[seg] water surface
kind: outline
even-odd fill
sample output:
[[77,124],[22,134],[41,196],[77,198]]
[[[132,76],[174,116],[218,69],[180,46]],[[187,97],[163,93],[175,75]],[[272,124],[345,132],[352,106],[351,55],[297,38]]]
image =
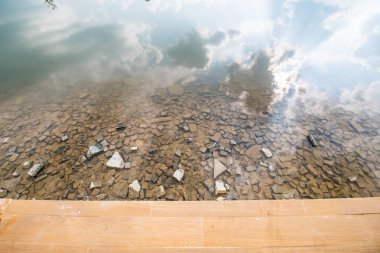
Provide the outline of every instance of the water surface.
[[[203,1],[115,0],[55,1],[55,6],[35,0],[20,1],[0,0],[0,197],[59,199],[160,199],[177,200],[216,199],[214,180],[222,180],[228,191],[222,197],[230,199],[363,197],[379,195],[380,161],[379,112],[380,104],[380,4],[370,1]],[[128,164],[127,169],[112,169],[105,165],[116,150]],[[82,159],[89,146],[101,141],[105,152],[87,162]],[[25,161],[45,164],[44,169],[35,177],[29,177],[23,165]],[[217,159],[228,169],[214,179]],[[142,185],[139,194],[129,191],[129,184],[136,180]],[[186,173],[181,183],[171,176],[179,168]],[[319,147],[311,147],[307,135],[313,135]],[[260,148],[268,148],[274,156],[268,158]],[[120,132],[114,128],[121,122],[126,128]],[[92,181],[100,187],[91,188]],[[139,151],[130,151],[135,145]]]

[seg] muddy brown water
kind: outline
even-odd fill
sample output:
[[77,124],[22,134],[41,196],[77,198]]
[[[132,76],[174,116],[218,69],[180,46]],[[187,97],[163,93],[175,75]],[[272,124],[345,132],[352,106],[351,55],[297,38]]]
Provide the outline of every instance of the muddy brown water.
[[[343,5],[321,1],[283,3],[268,1],[238,1],[239,4],[226,1],[153,1],[75,1],[57,2],[54,9],[38,1],[1,1],[0,9],[0,197],[17,199],[146,200],[174,200],[257,199],[367,197],[380,196],[380,147],[379,126],[380,81],[378,54],[372,54],[378,36],[375,19],[380,12],[379,6],[372,6],[372,11],[364,13],[366,2]],[[354,30],[347,30],[353,23],[349,17],[339,24],[332,17],[345,14],[344,8],[363,13]],[[117,151],[122,156],[124,168],[112,168],[106,164]],[[84,158],[90,146],[101,142],[102,152],[88,159]],[[43,164],[44,168],[33,177],[27,174],[35,164]],[[350,33],[354,47],[347,46],[345,33]],[[173,176],[176,171],[184,173],[180,182]],[[308,138],[311,134],[318,145],[313,147]],[[365,36],[367,40],[358,42],[354,36]],[[217,180],[223,187],[215,190]],[[116,129],[119,123],[124,129]]]

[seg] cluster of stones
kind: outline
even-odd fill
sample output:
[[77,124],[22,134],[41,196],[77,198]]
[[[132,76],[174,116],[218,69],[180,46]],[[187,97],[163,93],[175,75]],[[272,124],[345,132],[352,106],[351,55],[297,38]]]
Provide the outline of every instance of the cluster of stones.
[[[78,92],[66,93],[64,101],[55,98],[48,105],[37,103],[25,108],[11,103],[2,105],[0,120],[0,198],[7,197],[18,199],[71,199],[102,200],[106,199],[175,200],[321,198],[380,196],[380,139],[378,133],[380,122],[378,117],[372,118],[365,114],[357,115],[349,112],[333,111],[323,116],[307,115],[300,109],[290,121],[284,114],[284,104],[274,105],[271,112],[259,113],[253,108],[242,108],[238,97],[228,96],[223,88],[217,85],[176,86],[169,89],[158,89],[152,94],[125,87],[121,84],[112,84],[107,91],[100,88],[91,90],[92,95],[84,94],[77,97]],[[314,148],[308,139],[309,134],[319,143]],[[254,96],[249,103],[255,105]],[[114,89],[121,90],[115,95]]]

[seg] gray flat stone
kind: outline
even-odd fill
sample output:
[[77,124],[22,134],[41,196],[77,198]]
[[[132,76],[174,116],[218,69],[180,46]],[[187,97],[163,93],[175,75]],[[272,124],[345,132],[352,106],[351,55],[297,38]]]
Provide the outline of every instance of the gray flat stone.
[[214,159],[214,179],[215,179],[225,171],[227,170],[227,167],[223,164],[217,159]]

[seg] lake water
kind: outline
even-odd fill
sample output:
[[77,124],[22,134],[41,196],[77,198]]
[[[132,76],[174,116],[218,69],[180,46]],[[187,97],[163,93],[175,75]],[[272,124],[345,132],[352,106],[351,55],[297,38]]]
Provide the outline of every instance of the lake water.
[[[136,0],[56,1],[49,4],[38,0],[0,0],[0,197],[28,199],[68,199],[111,200],[115,199],[168,200],[260,199],[361,197],[380,196],[380,3],[373,1],[268,1]],[[33,177],[30,168],[43,163],[43,168]],[[98,143],[99,154],[88,153],[89,147]],[[314,147],[309,139],[316,141]]]

